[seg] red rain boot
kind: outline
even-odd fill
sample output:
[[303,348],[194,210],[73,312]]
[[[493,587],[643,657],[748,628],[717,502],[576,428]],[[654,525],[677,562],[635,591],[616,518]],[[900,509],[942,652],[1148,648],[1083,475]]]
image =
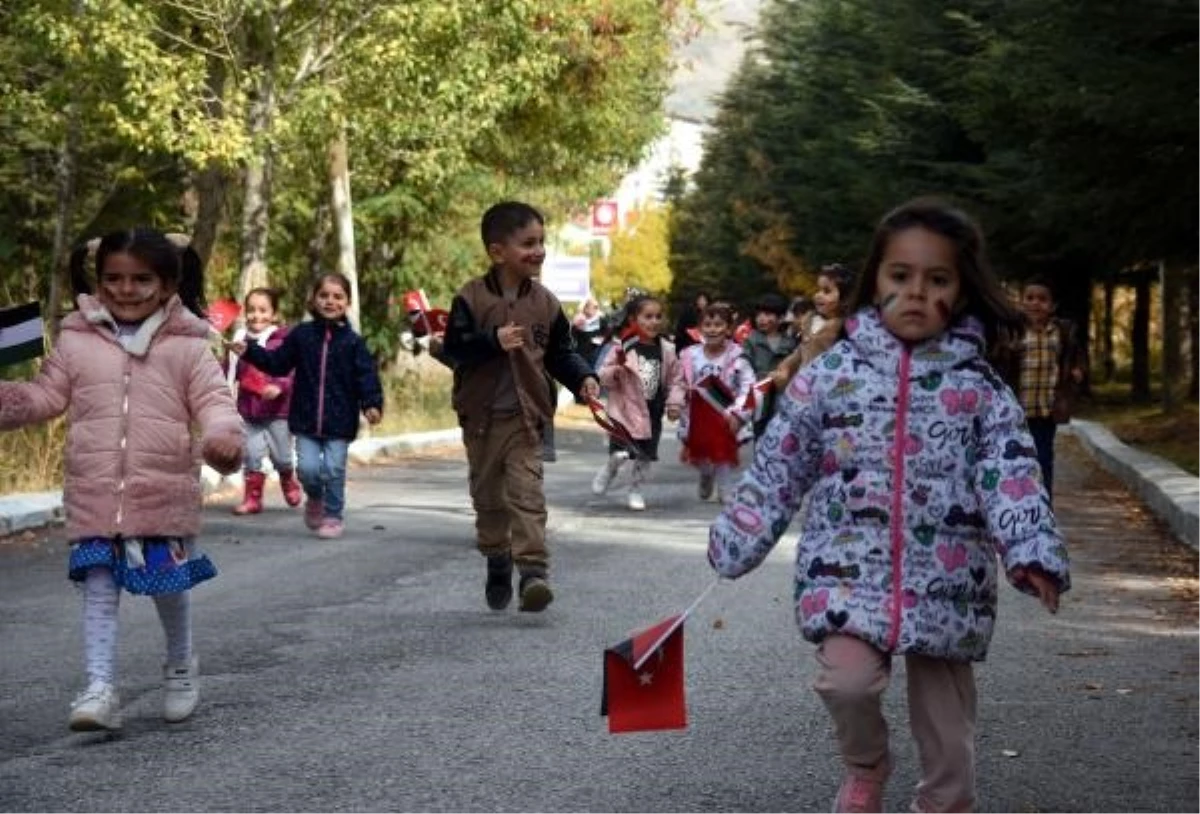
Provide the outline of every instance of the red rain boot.
[[263,507],[262,503],[265,474],[261,472],[246,472],[244,476],[245,485],[243,502],[232,510],[235,515],[257,514],[261,512]]
[[283,495],[288,506],[294,507],[299,505],[302,499],[303,495],[301,487],[292,469],[279,470],[280,484]]

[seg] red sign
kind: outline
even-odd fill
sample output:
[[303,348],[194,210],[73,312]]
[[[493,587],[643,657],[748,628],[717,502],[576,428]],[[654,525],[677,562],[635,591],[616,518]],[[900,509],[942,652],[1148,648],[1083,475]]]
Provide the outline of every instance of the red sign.
[[606,235],[612,233],[618,226],[618,206],[616,200],[599,200],[592,205],[592,233],[596,235]]

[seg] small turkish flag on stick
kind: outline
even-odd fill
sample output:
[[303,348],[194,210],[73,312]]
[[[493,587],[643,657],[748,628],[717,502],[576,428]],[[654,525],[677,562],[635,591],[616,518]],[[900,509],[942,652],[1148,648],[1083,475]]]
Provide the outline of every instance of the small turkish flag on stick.
[[632,635],[625,640],[605,650],[603,666],[603,690],[600,715],[608,718],[609,733],[681,729],[687,727],[687,716],[684,683],[683,625],[687,617],[716,584],[715,580],[683,613],[670,617]]

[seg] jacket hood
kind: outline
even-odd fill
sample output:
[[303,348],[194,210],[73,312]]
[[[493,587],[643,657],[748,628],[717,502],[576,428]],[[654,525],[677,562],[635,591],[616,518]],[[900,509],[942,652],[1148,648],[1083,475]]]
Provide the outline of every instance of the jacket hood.
[[[177,295],[172,295],[162,307],[147,318],[139,328],[134,341],[127,347],[130,353],[140,356],[145,354],[153,338],[159,333],[204,338],[212,331],[211,325],[187,309]],[[112,332],[111,336],[115,338],[117,323],[104,305],[94,295],[82,294],[77,297],[78,310],[66,316],[62,324],[63,330],[85,331],[100,326],[107,326]]]
[[[957,319],[944,333],[912,346],[910,374],[916,376],[936,371],[944,371],[983,357],[986,345],[983,324],[974,316],[967,315]],[[897,370],[905,344],[883,325],[877,306],[870,306],[860,310],[846,320],[844,330],[849,340],[872,366],[881,370]]]

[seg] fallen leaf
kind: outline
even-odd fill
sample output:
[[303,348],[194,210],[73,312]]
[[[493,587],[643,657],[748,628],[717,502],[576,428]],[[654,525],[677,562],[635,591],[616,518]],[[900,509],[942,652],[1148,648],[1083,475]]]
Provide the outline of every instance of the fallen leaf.
[[722,618],[718,617],[713,621],[712,625],[713,629],[720,629],[724,628],[724,622]]
[[1086,682],[1084,685],[1084,689],[1089,690],[1102,690],[1104,685],[1100,682]]

